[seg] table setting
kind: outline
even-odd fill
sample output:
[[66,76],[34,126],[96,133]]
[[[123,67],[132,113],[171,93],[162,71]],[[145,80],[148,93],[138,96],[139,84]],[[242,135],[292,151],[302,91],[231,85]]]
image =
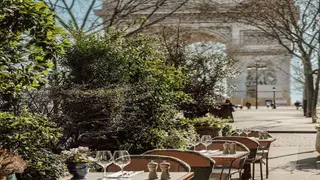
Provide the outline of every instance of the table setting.
[[[128,151],[122,150],[116,150],[113,154],[108,150],[100,150],[96,151],[95,155],[91,154],[88,147],[77,147],[79,148],[74,148],[67,151],[63,151],[62,153],[66,159],[66,164],[70,175],[66,177],[61,178],[58,180],[110,180],[114,179],[121,180],[119,179],[132,180],[139,180],[144,179],[155,180],[159,179],[164,180],[168,179],[175,180],[188,180],[192,178],[194,173],[192,172],[169,172],[170,167],[170,163],[165,161],[159,163],[159,167],[161,170],[161,172],[157,172],[158,167],[158,163],[154,162],[151,159],[148,164],[145,164],[146,170],[138,165],[131,164],[132,160],[130,155]],[[103,172],[89,172],[89,163],[98,165],[102,168]],[[126,168],[127,172],[123,169],[128,165],[135,167],[133,172],[133,169],[129,170],[130,168]],[[114,164],[112,168],[108,167],[112,164]],[[138,155],[132,155],[132,157],[136,157]],[[107,172],[107,168],[110,172]],[[120,171],[117,169],[120,168]]]

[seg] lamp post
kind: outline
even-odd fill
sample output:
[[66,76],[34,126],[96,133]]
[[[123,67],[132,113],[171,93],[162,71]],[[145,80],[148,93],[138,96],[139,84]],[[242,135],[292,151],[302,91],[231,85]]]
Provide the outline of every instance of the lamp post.
[[276,90],[275,86],[274,88],[273,86],[273,109],[276,109],[276,99],[275,101],[276,97],[275,94]]
[[254,68],[255,68],[255,99],[256,109],[258,109],[258,70],[261,69],[266,69],[266,65],[264,65],[258,64],[260,63],[256,61],[254,65],[255,66],[249,66],[247,67],[249,71],[250,70]]

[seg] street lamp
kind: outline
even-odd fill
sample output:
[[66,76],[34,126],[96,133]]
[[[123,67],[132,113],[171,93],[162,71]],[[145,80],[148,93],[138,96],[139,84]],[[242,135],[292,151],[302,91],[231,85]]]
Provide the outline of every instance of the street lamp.
[[276,89],[277,88],[273,87],[273,109],[276,109],[276,99],[275,101],[276,98],[275,91],[276,93]]
[[266,69],[266,65],[258,64],[260,63],[256,61],[254,65],[255,66],[249,66],[247,67],[249,71],[250,70],[254,68],[255,68],[255,97],[256,109],[258,109],[258,69],[262,69],[262,70]]

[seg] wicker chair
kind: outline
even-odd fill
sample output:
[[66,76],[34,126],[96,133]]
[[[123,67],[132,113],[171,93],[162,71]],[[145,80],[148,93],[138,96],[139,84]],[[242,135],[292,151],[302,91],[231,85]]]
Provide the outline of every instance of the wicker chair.
[[191,171],[194,172],[194,180],[207,180],[209,179],[212,172],[215,161],[206,156],[194,151],[170,149],[158,149],[154,150],[151,150],[144,153],[145,154],[162,155],[175,157],[189,164],[191,168]]
[[[268,178],[269,172],[268,164],[269,156],[270,147],[272,142],[260,142],[260,144],[257,154],[261,156],[262,156],[263,159],[265,159],[266,171],[266,178]],[[259,137],[259,132],[260,132],[262,131],[255,130],[251,131],[248,135],[250,137],[260,138]],[[267,134],[268,138],[272,138],[272,137],[268,132]]]
[[[142,170],[147,172],[149,171],[147,165],[150,161],[153,161],[158,163],[159,164],[164,161],[168,162],[171,164],[170,169],[171,172],[190,172],[191,169],[189,165],[183,161],[177,158],[173,157],[166,156],[160,155],[130,155],[131,159],[131,163],[124,167],[124,170],[129,171],[142,171]],[[120,171],[120,169],[117,165],[113,164],[109,166],[108,165],[107,171],[110,172],[116,172]],[[158,171],[161,171],[159,167],[158,165]]]
[[263,180],[263,174],[262,165],[263,163],[262,156],[256,154],[260,145],[259,142],[249,138],[240,136],[231,136],[229,137],[215,137],[214,140],[224,140],[235,141],[244,144],[250,151],[250,153],[245,163],[248,164],[252,164],[252,180],[254,180],[255,174],[255,163],[259,163],[260,165],[260,172],[261,180]]
[[[239,179],[241,179],[242,171],[244,164],[247,158],[247,156],[245,156],[243,157],[238,159],[234,161],[226,163],[227,162],[214,161],[216,162],[215,167],[213,172],[213,176],[215,176],[220,175],[220,179],[224,176],[228,177],[229,180],[233,174],[239,173]],[[209,150],[218,150],[223,151],[223,144],[227,142],[230,143],[235,143],[236,145],[236,150],[239,151],[245,151],[250,152],[250,150],[243,144],[235,141],[221,140],[213,140],[211,144],[206,148]],[[205,146],[201,144],[196,147],[196,150],[204,150],[205,148]],[[225,170],[226,168],[226,172]]]
[[[257,153],[260,157],[261,155],[264,160],[265,158],[266,172],[266,178],[268,178],[269,172],[268,164],[270,147],[272,142],[265,142],[261,143],[260,141],[260,145],[258,149]],[[263,131],[255,130],[250,130],[252,131],[248,134],[248,138],[249,137],[252,137],[259,138],[259,133]],[[235,132],[231,135],[234,136],[238,136],[240,135],[236,132]],[[247,137],[247,135],[245,133],[241,133],[240,136],[242,136]],[[267,134],[268,138],[272,138],[272,137],[268,132]]]

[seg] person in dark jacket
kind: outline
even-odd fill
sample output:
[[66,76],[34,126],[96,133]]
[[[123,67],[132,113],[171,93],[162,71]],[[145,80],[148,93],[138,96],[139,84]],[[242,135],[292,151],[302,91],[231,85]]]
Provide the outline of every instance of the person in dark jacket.
[[235,111],[233,107],[234,106],[228,98],[225,102],[225,103],[229,104],[229,106],[231,117],[229,118],[233,119],[233,116],[232,112],[236,112]]

